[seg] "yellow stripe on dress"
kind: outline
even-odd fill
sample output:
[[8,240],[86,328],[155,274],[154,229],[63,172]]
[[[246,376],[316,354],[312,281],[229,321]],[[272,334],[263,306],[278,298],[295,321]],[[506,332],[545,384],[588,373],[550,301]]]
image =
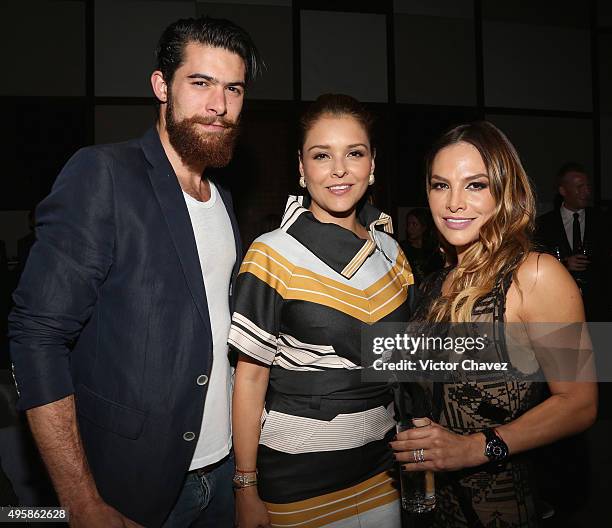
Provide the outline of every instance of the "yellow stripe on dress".
[[399,500],[399,492],[389,472],[383,472],[355,486],[309,499],[286,504],[265,503],[269,514],[272,528],[319,528],[335,522],[355,516],[376,508]]
[[295,266],[271,248],[262,243],[255,243],[247,253],[240,269],[240,273],[251,273],[277,291],[284,299],[303,300],[330,307],[353,317],[363,322],[371,324],[381,319],[399,307],[407,298],[407,287],[415,282],[409,264],[401,251],[398,255],[396,261],[388,272],[368,287],[363,290],[352,287],[304,268]]

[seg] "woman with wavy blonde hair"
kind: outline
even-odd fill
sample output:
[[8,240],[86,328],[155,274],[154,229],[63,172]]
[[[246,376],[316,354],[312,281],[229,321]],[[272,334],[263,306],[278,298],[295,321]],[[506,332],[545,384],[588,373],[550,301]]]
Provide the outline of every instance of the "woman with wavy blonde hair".
[[[399,433],[392,444],[396,457],[408,471],[435,470],[437,489],[436,523],[442,526],[501,526],[518,527],[537,526],[539,517],[535,502],[527,451],[584,430],[595,421],[597,393],[596,383],[561,381],[543,375],[534,350],[534,323],[579,323],[584,321],[584,310],[579,290],[566,269],[552,256],[532,252],[531,239],[535,214],[535,202],[531,185],[515,149],[503,133],[488,121],[460,125],[447,132],[436,142],[426,163],[428,200],[441,240],[448,267],[422,285],[423,300],[417,312],[418,319],[434,322],[455,322],[489,323],[495,327],[488,352],[532,376],[519,377],[492,371],[475,373],[459,370],[448,379],[434,384],[432,421],[430,425]],[[525,334],[517,336],[527,345],[516,349],[503,332],[514,323],[519,323]],[[539,375],[547,381],[551,396],[542,400],[542,383],[533,382]]]
[[[430,307],[430,319],[437,321],[467,322],[471,320],[471,313],[476,301],[492,290],[497,278],[502,271],[514,273],[529,256],[535,217],[535,198],[528,176],[523,168],[516,150],[501,131],[488,122],[480,122],[456,127],[440,138],[426,161],[427,184],[430,203],[438,204],[447,197],[438,190],[449,188],[433,171],[437,153],[447,147],[457,144],[459,149],[468,149],[472,155],[479,154],[485,170],[480,178],[469,181],[474,191],[489,189],[485,193],[492,211],[487,211],[486,219],[481,216],[482,222],[461,222],[448,216],[450,211],[445,203],[436,220],[436,225],[442,235],[442,243],[447,263],[455,267],[445,295]],[[467,236],[477,238],[466,245],[462,243]],[[455,238],[461,243],[458,247],[453,244]]]

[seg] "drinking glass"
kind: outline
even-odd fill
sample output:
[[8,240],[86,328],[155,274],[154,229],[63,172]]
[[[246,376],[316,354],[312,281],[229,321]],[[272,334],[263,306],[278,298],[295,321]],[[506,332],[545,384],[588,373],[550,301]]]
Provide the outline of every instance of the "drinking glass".
[[[415,513],[424,513],[432,511],[435,507],[436,502],[434,472],[430,470],[411,472],[405,471],[401,463],[400,468],[401,502],[402,508],[408,512]],[[417,427],[422,427],[430,424],[429,418],[415,418],[408,421],[397,423],[396,428],[397,432],[400,432]]]

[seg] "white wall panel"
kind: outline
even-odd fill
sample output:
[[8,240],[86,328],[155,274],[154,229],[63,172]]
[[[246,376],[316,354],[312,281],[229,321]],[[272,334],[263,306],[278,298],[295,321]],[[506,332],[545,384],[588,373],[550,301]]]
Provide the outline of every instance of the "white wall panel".
[[605,113],[612,114],[612,34],[601,34],[599,37],[599,74],[600,88],[599,92],[600,96],[600,110]]
[[502,130],[516,147],[526,170],[536,187],[539,206],[539,214],[551,209],[556,191],[555,184],[556,173],[565,162],[572,161],[583,164],[592,176],[593,146],[592,119],[577,119],[527,116],[490,115],[486,117]]
[[404,14],[433,16],[440,17],[460,18],[473,19],[473,0],[394,0],[394,12]]
[[483,25],[485,96],[486,105],[516,108],[533,108],[555,110],[590,111],[592,107],[590,56],[590,36],[587,30],[486,21]]
[[599,27],[612,27],[612,3],[608,0],[598,0],[597,2],[598,22]]
[[401,103],[452,105],[476,105],[476,77],[474,31],[473,21],[466,18],[448,18],[429,16],[395,14],[396,82],[396,100]]
[[[292,0],[223,0],[223,5],[233,4],[255,6],[271,6],[292,7]],[[218,4],[221,3],[217,0],[196,0],[198,4]]]
[[3,24],[0,33],[0,47],[8,52],[3,55],[3,81],[0,85],[0,95],[41,96],[78,96],[85,95],[85,13],[84,2],[55,1],[29,1],[5,1],[0,4],[0,14]]
[[207,2],[198,4],[198,13],[231,20],[249,33],[263,58],[266,66],[261,76],[247,89],[246,98],[261,99],[289,100],[293,99],[293,50],[292,11],[291,7],[273,6],[237,5],[232,2],[227,4]]
[[97,96],[152,96],[150,76],[155,66],[155,49],[160,36],[166,26],[178,19],[195,16],[196,6],[194,1],[143,1],[95,0],[95,92]]
[[607,200],[612,200],[612,115],[603,115],[600,122],[601,168],[601,198]]
[[95,107],[95,143],[112,143],[137,138],[143,135],[146,130],[154,124],[157,116],[156,110],[154,106],[135,106],[123,105],[119,106],[109,105],[100,105]]
[[313,100],[322,93],[345,93],[351,95],[364,102],[386,102],[388,98],[386,43],[386,17],[383,15],[303,10],[301,14],[301,60],[302,100]]

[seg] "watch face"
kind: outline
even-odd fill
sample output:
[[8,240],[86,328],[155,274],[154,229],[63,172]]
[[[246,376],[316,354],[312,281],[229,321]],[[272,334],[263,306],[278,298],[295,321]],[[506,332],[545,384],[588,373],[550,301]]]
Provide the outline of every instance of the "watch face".
[[500,461],[504,459],[508,456],[508,450],[506,444],[502,440],[498,438],[494,438],[487,442],[486,450],[486,454],[491,460]]
[[492,454],[496,457],[498,457],[503,456],[504,452],[503,448],[499,446],[495,446],[495,444],[492,448]]

